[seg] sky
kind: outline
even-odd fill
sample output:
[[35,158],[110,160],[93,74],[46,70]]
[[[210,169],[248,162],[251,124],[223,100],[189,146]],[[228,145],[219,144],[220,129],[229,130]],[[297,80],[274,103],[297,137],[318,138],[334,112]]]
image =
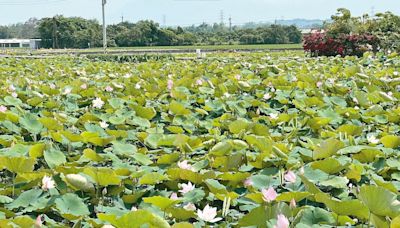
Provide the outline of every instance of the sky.
[[[139,20],[146,19],[154,20],[162,25],[173,26],[179,25],[184,26],[195,24],[220,22],[222,13],[223,15],[224,23],[228,23],[228,18],[231,17],[233,25],[239,25],[248,22],[271,22],[276,19],[293,19],[297,18],[312,19],[327,19],[336,12],[336,9],[342,7],[350,9],[354,15],[361,15],[365,13],[391,11],[400,15],[400,0],[107,0],[106,11],[107,24],[117,23],[122,21],[122,17],[126,20],[135,22]],[[49,17],[59,14],[66,16],[79,16],[90,19],[97,19],[101,21],[101,0],[0,0],[0,24],[5,25],[25,21],[32,17],[40,18],[45,17]]]

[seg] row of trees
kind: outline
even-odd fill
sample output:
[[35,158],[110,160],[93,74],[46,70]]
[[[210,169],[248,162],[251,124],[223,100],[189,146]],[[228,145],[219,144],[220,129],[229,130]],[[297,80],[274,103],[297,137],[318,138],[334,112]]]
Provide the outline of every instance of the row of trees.
[[39,20],[35,18],[30,19],[24,23],[19,23],[7,26],[0,26],[0,39],[19,38],[25,38],[27,39],[32,38],[36,38],[40,36],[38,30]]
[[[159,24],[152,21],[145,20],[136,23],[124,22],[107,27],[109,46],[127,47],[134,46],[152,46],[161,45],[165,46],[178,45],[192,45],[197,44],[206,45],[229,44],[275,44],[300,43],[302,39],[301,33],[295,26],[269,25],[265,24],[252,28],[235,26],[230,28],[221,24],[213,24],[215,25],[203,24],[197,26],[169,28],[161,28]],[[0,38],[41,38],[43,41],[42,46],[46,48],[77,48],[98,47],[102,44],[101,26],[97,20],[89,20],[78,17],[70,17],[56,16],[51,18],[44,18],[40,20],[33,19],[26,23],[9,26],[0,27]],[[14,26],[19,29],[13,29]]]

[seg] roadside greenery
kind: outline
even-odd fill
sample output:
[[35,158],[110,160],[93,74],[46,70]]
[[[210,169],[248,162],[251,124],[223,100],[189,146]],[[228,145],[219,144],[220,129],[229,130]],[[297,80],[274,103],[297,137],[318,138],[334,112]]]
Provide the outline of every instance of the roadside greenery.
[[364,52],[371,51],[375,52],[380,51],[389,53],[395,51],[400,52],[400,17],[390,12],[380,13],[373,15],[366,14],[360,17],[352,17],[351,13],[348,9],[340,8],[336,15],[332,16],[332,22],[325,24],[326,33],[316,33],[310,34],[304,37],[304,49],[309,52],[314,56],[329,56],[342,55],[340,56],[351,55],[362,56]]

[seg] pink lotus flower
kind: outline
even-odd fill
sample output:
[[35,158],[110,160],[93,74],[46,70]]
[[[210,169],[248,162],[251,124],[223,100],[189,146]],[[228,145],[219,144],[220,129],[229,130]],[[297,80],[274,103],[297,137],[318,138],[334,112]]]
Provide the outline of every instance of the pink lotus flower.
[[206,222],[214,223],[219,221],[223,219],[219,217],[215,217],[217,216],[217,208],[215,208],[211,207],[207,204],[203,210],[204,211],[199,210],[198,208],[197,213],[197,214],[200,220],[202,220]]
[[277,194],[275,190],[271,187],[268,190],[264,189],[262,191],[262,193],[263,197],[262,197],[265,202],[269,203],[273,201],[277,198]]
[[195,211],[196,210],[196,206],[192,203],[189,203],[183,207],[185,210],[190,211]]
[[195,185],[194,185],[190,182],[187,183],[189,184],[181,184],[180,187],[181,185],[181,190],[179,190],[180,194],[181,192],[182,194],[183,195],[189,192],[194,190],[195,189]]
[[197,79],[196,82],[196,84],[200,86],[203,85],[203,80],[201,79]]
[[96,108],[101,109],[105,103],[101,98],[97,98],[91,103],[93,103],[93,107]]
[[56,85],[55,85],[52,83],[49,85],[51,89],[55,89],[56,87]]
[[167,86],[168,90],[172,90],[174,85],[174,83],[170,78],[167,83]]
[[111,86],[107,85],[109,86],[106,86],[105,90],[108,92],[112,92],[114,90]]
[[296,200],[293,198],[290,202],[290,208],[292,209],[296,208],[297,204],[296,205]]
[[295,183],[297,178],[294,172],[290,171],[289,171],[284,175],[284,179],[288,182],[291,183]]
[[241,78],[241,75],[235,75],[235,79],[238,80],[242,79]]
[[13,96],[11,97],[17,98],[18,96],[19,95],[15,92],[14,91],[11,95]]
[[81,89],[86,90],[87,88],[87,84],[82,84],[80,87]]
[[178,200],[179,198],[177,194],[178,193],[173,192],[170,197],[170,199],[174,200]]
[[319,89],[320,88],[323,86],[323,82],[319,81],[316,83],[316,85]]
[[177,164],[180,169],[188,170],[193,171],[194,171],[194,167],[193,169],[192,165],[188,164],[188,162],[189,161],[185,160],[181,162],[178,162]]
[[12,85],[10,85],[9,88],[10,91],[15,91],[17,89]]
[[3,113],[4,113],[8,110],[6,106],[1,105],[0,108],[0,112]]
[[34,226],[35,228],[39,228],[42,227],[43,223],[42,219],[42,215],[38,215],[34,224]]
[[273,227],[276,228],[289,228],[289,221],[286,217],[286,216],[282,214],[278,214],[277,219],[277,224]]
[[51,178],[53,177],[44,176],[42,180],[42,190],[47,191],[51,189],[55,188],[55,181]]
[[252,178],[248,178],[244,180],[243,183],[243,184],[245,187],[249,187],[253,185],[254,184],[252,180],[250,179]]

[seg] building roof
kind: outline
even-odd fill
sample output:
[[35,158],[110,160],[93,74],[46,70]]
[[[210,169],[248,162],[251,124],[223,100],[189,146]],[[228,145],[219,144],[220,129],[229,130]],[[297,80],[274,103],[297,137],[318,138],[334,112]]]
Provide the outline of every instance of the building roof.
[[41,41],[41,39],[0,39],[0,43],[4,44],[5,43],[30,43],[32,41]]

